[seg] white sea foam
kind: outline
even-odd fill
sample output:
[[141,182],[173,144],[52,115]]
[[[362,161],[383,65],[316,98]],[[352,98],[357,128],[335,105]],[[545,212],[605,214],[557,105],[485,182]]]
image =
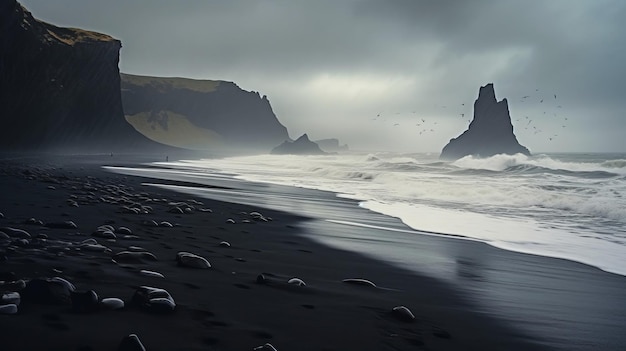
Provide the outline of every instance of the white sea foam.
[[206,172],[210,169],[233,174],[246,180],[332,191],[347,197],[363,201],[362,206],[374,211],[399,218],[414,229],[450,234],[458,234],[475,238],[505,249],[563,258],[586,263],[608,271],[626,275],[626,176],[626,157],[622,155],[542,155],[530,157],[523,155],[498,155],[483,159],[469,156],[453,162],[443,162],[430,155],[398,155],[386,153],[320,156],[282,156],[270,155],[167,163],[168,167],[179,167],[188,171]]

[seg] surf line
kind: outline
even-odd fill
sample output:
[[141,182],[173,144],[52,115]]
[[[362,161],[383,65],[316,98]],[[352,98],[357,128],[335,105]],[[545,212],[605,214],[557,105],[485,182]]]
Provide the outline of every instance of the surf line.
[[347,221],[326,219],[327,222],[343,225],[353,226],[374,229],[396,232],[415,234],[437,237],[445,238],[450,239],[458,239],[471,241],[485,243],[485,241],[461,235],[455,234],[451,234],[439,233],[430,231],[418,230],[412,230],[402,229],[380,226],[366,224],[362,223]]

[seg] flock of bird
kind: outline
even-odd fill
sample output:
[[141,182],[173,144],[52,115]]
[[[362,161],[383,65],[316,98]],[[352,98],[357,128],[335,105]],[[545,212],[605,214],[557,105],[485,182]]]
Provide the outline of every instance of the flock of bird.
[[[541,96],[535,97],[542,106],[543,111],[539,119],[540,122],[547,121],[546,118],[552,119],[551,123],[552,125],[556,124],[560,126],[560,129],[567,128],[568,118],[558,113],[562,112],[562,105],[558,105],[557,100],[557,94],[552,94],[549,99]],[[533,120],[530,116],[526,115],[522,118],[515,119],[519,127],[520,123],[524,128],[524,131],[530,132],[534,135],[541,134],[545,134],[548,141],[552,141],[560,135],[556,132],[548,133],[543,131],[536,121],[536,116]],[[529,103],[532,101],[533,97],[526,95],[520,99],[519,103]],[[535,92],[539,92],[538,88]]]
[[[537,88],[534,95],[524,95],[519,99],[519,103],[530,104],[535,103],[544,108],[542,114],[538,116],[533,117],[526,115],[522,118],[516,118],[513,123],[517,130],[523,133],[532,133],[532,135],[545,135],[547,141],[552,141],[560,135],[556,132],[549,133],[544,131],[537,121],[548,121],[546,118],[552,119],[549,124],[553,126],[557,121],[561,130],[567,127],[568,118],[558,112],[562,112],[563,107],[557,104],[557,94],[550,94],[548,98],[540,94]],[[418,115],[416,111],[410,111],[410,118],[407,118],[407,113],[396,112],[392,114],[377,113],[371,120],[384,123],[396,127],[417,127],[419,135],[423,135],[436,132],[436,128],[438,123],[434,118],[425,118]],[[467,119],[468,112],[465,103],[461,103],[458,107],[450,108],[449,110],[457,109],[458,115],[464,121],[471,123],[471,118]],[[434,107],[442,109],[448,109],[445,105]]]
[[[416,119],[414,121],[416,127],[419,127],[419,135],[422,135],[426,133],[430,133],[435,132],[435,126],[439,123],[436,121],[427,121],[426,119],[416,116],[417,112],[412,110],[411,114],[415,115]],[[394,127],[402,126],[400,122],[395,122],[398,121],[394,118],[390,119],[389,117],[385,116],[381,113],[378,113],[372,120],[376,121],[387,122],[389,121],[392,122]],[[394,114],[396,117],[402,113],[398,112]]]

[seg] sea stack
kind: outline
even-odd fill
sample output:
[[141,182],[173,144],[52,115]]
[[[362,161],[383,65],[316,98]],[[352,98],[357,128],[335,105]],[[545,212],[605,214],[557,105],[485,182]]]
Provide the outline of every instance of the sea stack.
[[309,139],[307,134],[304,134],[293,142],[289,141],[286,141],[276,147],[272,149],[271,154],[283,154],[306,155],[316,155],[327,154],[320,149],[319,145]]
[[468,155],[483,157],[487,157],[499,154],[512,154],[521,153],[526,155],[530,155],[529,149],[519,144],[516,137],[513,132],[513,128],[506,98],[500,101],[496,100],[493,84],[490,83],[480,88],[478,99],[474,103],[474,115],[468,129],[456,138],[451,139],[449,143],[444,147],[440,156],[441,159],[455,160]]

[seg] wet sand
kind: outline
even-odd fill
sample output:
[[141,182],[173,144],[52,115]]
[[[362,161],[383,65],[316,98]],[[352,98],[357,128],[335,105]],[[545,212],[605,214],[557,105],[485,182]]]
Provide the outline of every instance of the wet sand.
[[[514,328],[510,324],[479,311],[464,291],[425,274],[421,275],[354,253],[322,245],[301,235],[315,222],[316,231],[341,230],[339,226],[322,223],[311,218],[249,205],[207,199],[141,185],[144,179],[104,172],[99,165],[112,163],[109,159],[56,158],[48,161],[32,159],[3,161],[0,173],[0,213],[0,228],[10,227],[27,231],[32,237],[28,243],[16,243],[16,237],[0,239],[0,273],[4,278],[25,279],[60,277],[73,283],[78,291],[94,290],[100,298],[117,297],[127,302],[123,310],[74,311],[70,303],[44,303],[23,296],[17,314],[0,315],[2,350],[117,350],[122,338],[131,333],[137,334],[147,350],[250,350],[270,342],[277,350],[542,350],[546,342]],[[177,303],[174,312],[154,313],[129,302],[139,285],[166,289]],[[188,268],[177,265],[176,254],[181,251],[191,252],[206,258],[211,265],[209,269]],[[136,237],[125,237],[121,234],[114,240],[92,235],[103,224],[128,227]],[[115,254],[138,246],[157,258],[114,263]],[[79,250],[78,243],[91,238],[111,250],[101,252]],[[416,317],[408,321],[391,311],[395,306],[406,306]],[[342,283],[345,278],[371,279],[378,287]],[[45,224],[73,221],[77,229],[49,228]],[[145,225],[150,220],[172,223],[171,227]],[[162,273],[164,278],[142,275],[141,269]],[[287,283],[292,278],[300,278],[306,287]],[[174,207],[182,208],[184,213],[171,213]],[[259,212],[267,221],[262,220],[252,212]],[[192,208],[185,213],[183,202]],[[227,240],[230,248],[219,244]],[[129,165],[139,160],[124,160]],[[265,279],[259,283],[260,273]]]

